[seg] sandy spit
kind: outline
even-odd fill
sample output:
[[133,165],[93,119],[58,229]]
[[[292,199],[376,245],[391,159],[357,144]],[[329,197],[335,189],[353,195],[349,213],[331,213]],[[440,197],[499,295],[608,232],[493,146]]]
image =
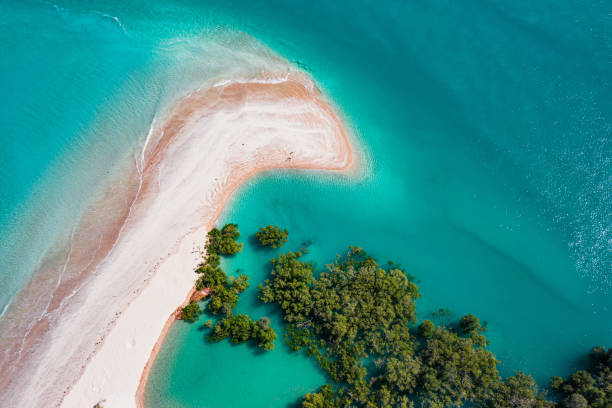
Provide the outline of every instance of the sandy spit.
[[151,135],[149,147],[143,155],[142,184],[117,240],[95,272],[96,277],[87,288],[86,294],[69,319],[62,319],[53,331],[53,339],[23,395],[33,395],[24,406],[37,406],[49,386],[45,381],[60,363],[76,367],[76,379],[63,391],[60,406],[65,407],[90,407],[104,399],[106,407],[144,407],[143,394],[150,368],[172,323],[175,310],[188,300],[196,277],[192,271],[201,258],[200,250],[206,233],[213,225],[233,191],[248,178],[264,170],[287,168],[349,172],[355,169],[354,155],[341,121],[310,79],[301,72],[267,74],[242,80],[221,80],[179,101]]

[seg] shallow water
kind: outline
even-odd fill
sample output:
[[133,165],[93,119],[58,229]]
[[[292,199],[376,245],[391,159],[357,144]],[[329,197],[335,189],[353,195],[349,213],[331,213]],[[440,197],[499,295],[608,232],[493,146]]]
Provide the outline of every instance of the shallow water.
[[[603,3],[572,7],[556,3],[540,9],[528,2],[463,2],[460,7],[452,2],[394,4],[388,2],[348,7],[315,2],[287,7],[270,1],[263,7],[234,2],[223,13],[312,74],[341,110],[368,150],[371,168],[368,177],[355,185],[344,180],[316,182],[314,177],[294,175],[263,178],[242,189],[222,219],[238,223],[245,234],[251,235],[260,224],[277,223],[291,230],[290,248],[312,239],[311,256],[322,266],[348,245],[360,245],[383,261],[396,260],[420,280],[422,297],[417,304],[420,318],[439,308],[450,308],[457,317],[470,311],[488,322],[488,335],[504,376],[523,369],[545,386],[552,374],[565,374],[584,363],[585,354],[593,344],[611,344],[612,332],[606,322],[612,318],[610,251],[610,85],[604,79],[609,70],[605,58],[611,26],[601,14],[609,7]],[[208,365],[209,357],[234,359],[249,349],[220,344],[206,345],[198,325],[175,324],[164,353],[177,346],[182,356],[169,358],[162,354],[153,371],[147,394],[151,406],[237,406],[285,406],[294,403],[301,394],[280,381],[297,367],[287,356],[275,377],[265,380],[278,382],[276,395],[285,395],[284,400],[240,404],[228,396],[235,385],[257,388],[260,376],[253,366],[272,356],[239,359],[248,375],[234,382],[235,365]],[[244,268],[254,287],[266,276],[265,255],[248,248],[229,263],[228,269]],[[195,378],[187,368],[188,362],[215,376],[216,382]],[[252,292],[238,306],[250,310]],[[283,347],[270,353],[288,355]]]
[[[567,373],[584,362],[584,355],[594,344],[612,345],[611,255],[612,105],[611,85],[612,7],[609,2],[495,1],[326,2],[306,1],[156,2],[155,6],[126,2],[1,4],[0,41],[12,51],[0,58],[0,88],[5,96],[0,116],[0,169],[1,305],[5,305],[35,270],[50,243],[67,238],[92,189],[103,190],[105,175],[136,155],[156,112],[173,99],[223,71],[229,73],[246,62],[225,52],[246,40],[234,37],[213,46],[206,39],[234,30],[245,31],[311,74],[345,117],[365,149],[368,168],[366,179],[355,181],[286,172],[256,179],[237,193],[221,220],[239,223],[246,239],[262,224],[277,223],[290,229],[289,249],[311,239],[311,257],[322,266],[348,245],[360,245],[383,261],[396,260],[420,280],[422,296],[417,305],[420,318],[441,307],[449,307],[457,317],[470,311],[488,322],[488,335],[504,376],[522,368],[544,386],[551,375]],[[305,358],[287,353],[280,335],[274,352],[262,356],[245,346],[207,345],[198,326],[175,324],[153,370],[146,396],[151,406],[284,407],[324,382],[324,376]],[[244,268],[252,283],[237,307],[255,317],[272,312],[255,301],[256,286],[267,274],[265,262],[272,254],[246,246],[244,253],[226,263],[228,270]],[[279,334],[281,323],[272,318]]]

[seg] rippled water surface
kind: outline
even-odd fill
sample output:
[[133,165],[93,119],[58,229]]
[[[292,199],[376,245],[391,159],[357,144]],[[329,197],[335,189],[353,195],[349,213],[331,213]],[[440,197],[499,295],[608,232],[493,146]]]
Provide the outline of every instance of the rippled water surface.
[[279,335],[276,350],[262,356],[248,346],[208,345],[199,324],[175,324],[154,368],[146,396],[151,406],[256,407],[287,406],[326,380],[308,359],[288,353],[283,344],[280,318],[256,300],[256,286],[267,274],[266,260],[276,254],[255,249],[248,238],[260,224],[279,223],[291,231],[290,250],[311,239],[311,258],[322,266],[348,245],[360,245],[382,261],[395,259],[420,280],[422,296],[417,305],[421,318],[443,306],[458,316],[471,312],[488,322],[488,335],[504,376],[522,368],[544,385],[552,374],[565,374],[581,364],[588,349],[595,344],[612,345],[612,266],[611,243],[612,121],[612,6],[606,1],[379,1],[307,1],[117,2],[0,2],[0,42],[6,51],[0,57],[0,87],[3,97],[0,113],[0,256],[0,306],[6,305],[53,247],[62,248],[84,206],[121,166],[132,161],[160,107],[213,76],[231,76],[237,66],[249,63],[226,51],[250,41],[235,32],[251,35],[312,75],[351,126],[366,154],[367,173],[363,180],[295,173],[269,174],[247,183],[236,195],[221,220],[237,222],[244,234],[245,252],[225,263],[228,272],[242,267],[253,285],[242,297],[237,308],[255,317],[270,315]]

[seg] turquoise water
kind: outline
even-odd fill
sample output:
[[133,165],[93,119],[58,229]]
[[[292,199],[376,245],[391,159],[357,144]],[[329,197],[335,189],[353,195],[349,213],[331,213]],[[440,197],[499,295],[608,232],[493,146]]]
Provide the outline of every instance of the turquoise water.
[[[122,2],[1,4],[0,41],[12,50],[0,57],[0,88],[5,96],[0,116],[0,232],[2,243],[0,258],[6,266],[0,273],[3,305],[27,279],[50,237],[68,233],[93,179],[136,152],[159,107],[213,75],[247,62],[230,59],[202,44],[205,39],[235,30],[246,32],[310,73],[340,110],[371,158],[364,180],[284,172],[259,177],[238,192],[220,220],[237,222],[245,235],[246,251],[225,263],[228,272],[242,267],[253,285],[242,297],[237,308],[255,317],[269,315],[279,334],[281,325],[273,311],[257,303],[255,286],[266,276],[266,260],[273,255],[248,245],[248,237],[260,224],[277,223],[290,229],[289,249],[312,239],[310,256],[322,266],[348,245],[360,245],[383,261],[393,258],[419,279],[422,296],[416,306],[422,318],[441,307],[449,307],[457,317],[470,311],[488,322],[488,335],[504,376],[522,368],[544,386],[551,375],[568,373],[583,363],[585,353],[593,344],[612,345],[611,255],[612,109],[612,6],[609,2],[489,1],[326,2],[312,1],[238,1],[129,3]],[[154,367],[146,396],[152,407],[285,407],[326,379],[304,356],[288,354],[280,335],[275,350],[262,356],[248,346],[207,345],[199,325],[175,324]]]
[[199,87],[208,79],[254,69],[266,61],[246,61],[242,55],[225,47],[230,46],[242,50],[260,47],[235,34],[235,30],[218,30],[204,19],[190,16],[190,7],[161,3],[152,8],[115,2],[92,2],[86,5],[78,1],[47,2],[43,1],[9,2],[0,1],[0,43],[5,51],[0,58],[0,88],[3,97],[0,118],[0,259],[0,312],[4,311],[18,291],[40,267],[51,259],[66,258],[69,239],[82,215],[102,199],[109,186],[117,185],[126,171],[134,171],[145,139],[157,116],[172,102]]
[[[100,18],[80,16],[51,4],[0,2],[0,42],[4,51],[0,60],[0,88],[3,97],[0,112],[0,199],[0,234],[2,241],[0,252],[3,267],[0,273],[0,311],[5,306],[41,260],[47,245],[57,237],[69,234],[75,222],[75,215],[82,209],[84,193],[90,193],[100,174],[108,170],[108,162],[115,154],[126,155],[126,143],[116,134],[106,134],[98,130],[109,124],[96,121],[97,112],[105,110],[134,70],[142,67],[141,61],[147,54],[136,50],[117,50],[120,34],[110,21]],[[78,181],[70,173],[85,156],[91,171],[83,170]],[[115,112],[116,118],[127,117],[126,112]],[[108,57],[113,54],[122,56],[112,60]]]

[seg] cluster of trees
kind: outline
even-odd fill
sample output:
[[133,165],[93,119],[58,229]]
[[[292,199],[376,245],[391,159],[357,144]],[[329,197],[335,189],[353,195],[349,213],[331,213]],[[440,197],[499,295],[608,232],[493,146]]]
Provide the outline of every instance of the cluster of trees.
[[594,347],[589,355],[591,366],[586,370],[580,370],[574,373],[566,379],[559,377],[553,377],[552,388],[561,394],[563,399],[560,407],[569,408],[607,408],[612,407],[612,349],[607,350],[603,347]]
[[211,314],[215,315],[222,311],[224,315],[230,315],[238,300],[238,295],[246,290],[249,286],[249,279],[247,275],[242,274],[235,278],[229,278],[220,266],[220,255],[232,255],[238,252],[242,249],[242,244],[235,241],[240,235],[237,224],[227,224],[220,230],[213,228],[207,235],[206,256],[203,262],[195,271],[200,275],[196,283],[196,289],[209,288],[211,291],[211,300],[208,304],[207,309]]
[[451,406],[506,407],[554,407],[554,403],[546,400],[531,377],[521,372],[502,381],[496,367],[498,361],[486,348],[488,342],[482,334],[485,329],[475,316],[467,315],[451,327],[437,326],[430,320],[424,320],[416,326],[415,300],[420,296],[417,286],[404,272],[393,265],[384,269],[360,248],[351,246],[346,256],[340,257],[324,271],[315,276],[313,264],[301,260],[301,253],[288,252],[272,260],[270,276],[260,288],[260,300],[280,305],[287,327],[287,340],[292,350],[306,350],[329,375],[333,382],[303,397],[302,406],[306,408],[361,407],[411,407],[415,406],[438,408]]
[[[211,291],[211,299],[208,304],[207,309],[211,314],[215,315],[221,312],[226,316],[231,314],[237,303],[239,294],[243,292],[248,286],[248,277],[245,275],[241,275],[236,279],[230,279],[225,284],[214,287]],[[239,285],[235,283],[240,282]]]
[[[437,315],[446,317],[439,326],[430,320],[423,320],[417,325],[415,301],[420,295],[414,278],[392,263],[383,268],[360,247],[349,247],[349,251],[317,275],[313,263],[302,260],[302,252],[288,252],[272,259],[269,279],[259,286],[259,297],[263,302],[278,304],[286,324],[286,340],[293,351],[303,350],[316,360],[332,381],[317,391],[304,396],[301,403],[304,408],[376,407],[387,408],[470,406],[488,408],[612,408],[612,351],[598,346],[591,354],[592,367],[578,371],[566,379],[553,377],[552,387],[560,397],[560,404],[547,400],[531,376],[521,372],[503,380],[497,370],[498,361],[487,348],[486,328],[477,317],[468,314],[452,322],[449,311],[441,309]],[[197,288],[207,287],[212,289],[212,298],[207,307],[209,313],[223,316],[214,325],[209,320],[204,326],[212,329],[207,338],[212,342],[228,339],[235,344],[252,341],[265,350],[272,350],[277,336],[266,317],[253,321],[248,315],[232,313],[240,294],[249,287],[248,276],[242,275],[230,280],[220,266],[220,255],[231,255],[241,250],[242,246],[234,240],[240,235],[235,224],[228,224],[221,230],[214,229],[209,233],[206,259],[197,270],[201,275],[197,283]],[[281,247],[287,240],[288,232],[276,226],[268,226],[255,233],[262,246]],[[197,303],[192,302],[182,310],[185,320],[194,321],[201,312]]]
[[[206,249],[206,257],[196,270],[200,276],[196,283],[196,289],[208,288],[211,292],[211,298],[207,306],[207,312],[213,315],[221,314],[223,317],[214,324],[210,320],[204,323],[204,328],[213,328],[207,337],[209,341],[214,342],[229,338],[235,345],[251,340],[266,351],[273,349],[276,334],[270,325],[270,321],[266,316],[254,322],[247,316],[243,314],[234,315],[233,311],[238,301],[239,295],[249,287],[249,277],[241,273],[238,277],[228,277],[220,265],[220,255],[232,255],[242,250],[242,244],[235,241],[240,235],[237,224],[227,224],[220,230],[215,228],[208,233]],[[189,322],[195,322],[201,313],[199,303],[192,301],[182,310],[182,318]]]
[[[196,289],[200,290],[205,287],[213,289],[218,288],[225,287],[228,281],[227,276],[220,266],[220,255],[212,249],[210,243],[214,241],[212,237],[222,235],[221,231],[215,228],[208,233],[207,240],[207,254],[203,261],[195,271],[201,275],[196,282]],[[198,302],[194,301],[190,301],[188,305],[182,308],[181,317],[184,321],[192,323],[198,320],[201,310]],[[234,225],[226,229],[224,226],[223,230],[235,230],[231,236],[239,237],[239,233],[236,226]],[[235,295],[235,299],[231,298],[227,303],[235,305],[237,301],[237,295]],[[217,249],[219,246],[218,240],[215,243]],[[226,294],[225,298],[229,297]]]
[[212,296],[207,309],[211,314],[215,315],[221,312],[223,318],[217,321],[212,327],[212,331],[207,337],[210,342],[216,342],[228,338],[235,344],[243,343],[249,340],[256,342],[257,346],[267,351],[274,349],[274,342],[277,336],[275,332],[270,325],[270,321],[266,316],[254,322],[249,316],[242,314],[233,315],[233,310],[238,300],[238,295],[244,291],[249,287],[248,277],[242,274],[234,279],[226,279],[224,283],[212,287]]
[[257,231],[255,235],[261,244],[263,246],[275,248],[279,248],[283,246],[283,244],[287,242],[288,238],[288,232],[285,228],[284,230],[277,226],[269,225],[265,227],[260,227],[258,233]]
[[196,289],[200,290],[205,287],[211,289],[211,299],[208,304],[207,309],[211,314],[215,315],[222,311],[224,315],[231,314],[238,301],[238,295],[246,290],[249,286],[249,277],[241,273],[237,278],[228,278],[227,274],[217,265],[213,267],[208,260],[196,270],[201,274],[200,278],[196,281]]
[[225,224],[221,230],[214,228],[208,233],[207,240],[207,253],[212,254],[225,255],[227,256],[236,254],[242,250],[243,244],[236,241],[240,235],[237,224]]
[[196,283],[196,289],[199,290],[205,287],[210,288],[225,284],[227,280],[227,276],[220,266],[220,255],[207,253],[207,255],[202,264],[196,269],[196,273],[200,274],[200,276]]
[[485,348],[488,343],[480,333],[485,330],[479,324],[472,326],[472,330],[467,330],[462,322],[475,321],[473,316],[467,315],[462,318],[459,324],[459,332],[445,327],[434,327],[432,332],[422,329],[423,323],[418,327],[416,357],[419,364],[419,371],[417,375],[417,387],[414,391],[421,401],[427,401],[427,406],[440,407],[469,405],[492,408],[552,408],[555,404],[546,400],[544,394],[539,391],[532,377],[520,372],[502,381],[496,368],[498,362],[492,353]]
[[216,322],[211,333],[208,336],[208,340],[212,342],[220,341],[228,337],[233,344],[240,344],[250,340],[254,341],[259,347],[267,351],[274,349],[274,342],[277,336],[275,332],[270,325],[270,321],[266,316],[254,322],[247,315],[241,314],[228,316]]
[[190,301],[188,305],[182,308],[181,318],[186,321],[192,323],[198,320],[200,313],[201,315],[201,310],[198,302]]

